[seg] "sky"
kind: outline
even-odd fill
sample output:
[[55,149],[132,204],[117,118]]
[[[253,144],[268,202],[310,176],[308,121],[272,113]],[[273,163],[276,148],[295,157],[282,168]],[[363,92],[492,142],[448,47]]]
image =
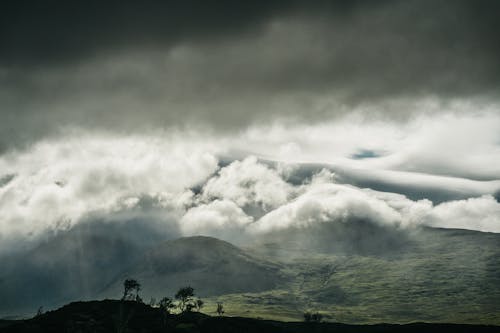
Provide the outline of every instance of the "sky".
[[262,234],[321,223],[337,223],[359,218],[396,229],[426,226],[500,232],[500,30],[499,1],[251,1],[143,1],[46,2],[7,1],[0,12],[0,236],[0,251],[16,246],[23,246],[60,230],[67,230],[94,218],[109,223],[138,218],[145,225],[175,226],[181,235],[205,234],[231,240],[236,237],[259,238]]

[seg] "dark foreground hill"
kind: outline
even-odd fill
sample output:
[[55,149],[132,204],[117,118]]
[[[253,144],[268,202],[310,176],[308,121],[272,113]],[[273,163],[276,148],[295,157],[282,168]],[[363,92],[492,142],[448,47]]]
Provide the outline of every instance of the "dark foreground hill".
[[283,322],[235,317],[213,317],[198,313],[191,313],[183,315],[173,315],[163,316],[159,309],[140,303],[129,301],[104,300],[106,301],[75,302],[58,309],[28,320],[10,321],[0,321],[0,332],[9,333],[68,332],[94,333],[103,332],[139,332],[143,333],[156,332],[235,332],[239,333],[246,332],[250,333],[275,332],[373,332],[465,332],[500,332],[500,327],[496,326],[416,323],[403,325],[380,324],[376,325],[350,325],[335,323],[319,323]]

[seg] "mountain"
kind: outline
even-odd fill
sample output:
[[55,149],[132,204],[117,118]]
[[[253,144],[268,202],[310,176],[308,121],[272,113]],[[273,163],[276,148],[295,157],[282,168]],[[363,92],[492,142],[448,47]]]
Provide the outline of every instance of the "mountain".
[[254,243],[239,247],[222,240],[203,236],[182,238],[158,242],[156,238],[141,242],[129,240],[136,235],[109,233],[88,233],[59,235],[23,255],[1,260],[0,281],[0,315],[33,314],[39,306],[51,309],[73,300],[111,298],[118,299],[122,293],[122,284],[125,278],[136,278],[142,285],[141,295],[146,302],[151,298],[172,297],[180,287],[191,285],[206,304],[206,309],[214,309],[216,302],[223,302],[227,315],[299,321],[306,311],[319,311],[327,321],[368,324],[384,322],[405,323],[416,321],[479,324],[500,324],[500,234],[464,230],[425,228],[396,231],[390,234],[379,228],[359,222],[342,227],[326,224],[321,228],[291,230],[286,234],[260,238]]
[[212,237],[197,236],[182,238],[165,242],[146,253],[133,268],[129,270],[116,280],[104,294],[109,295],[118,295],[122,289],[123,280],[129,276],[140,281],[143,287],[143,295],[158,297],[171,295],[182,286],[192,286],[199,295],[204,296],[218,295],[245,292],[257,292],[277,288],[286,281],[286,277],[281,271],[281,266],[270,261],[260,259],[227,242]]

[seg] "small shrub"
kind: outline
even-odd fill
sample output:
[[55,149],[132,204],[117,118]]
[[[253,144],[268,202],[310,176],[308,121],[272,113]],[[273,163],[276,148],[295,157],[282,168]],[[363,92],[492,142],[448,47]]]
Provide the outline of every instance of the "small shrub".
[[224,310],[223,303],[219,302],[217,303],[217,307],[216,311],[219,316],[222,316],[223,315],[225,311]]
[[304,321],[307,322],[321,322],[323,318],[323,316],[321,313],[317,312],[313,313],[309,312],[305,312],[304,315]]

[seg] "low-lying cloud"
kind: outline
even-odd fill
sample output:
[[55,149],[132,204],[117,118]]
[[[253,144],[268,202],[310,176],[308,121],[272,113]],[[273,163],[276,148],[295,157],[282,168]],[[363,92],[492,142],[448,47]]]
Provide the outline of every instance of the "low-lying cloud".
[[241,207],[254,205],[260,207],[266,211],[280,206],[288,201],[293,190],[291,185],[286,182],[276,171],[264,164],[258,163],[256,157],[252,156],[241,161],[235,161],[226,167],[222,168],[215,177],[212,178],[204,185],[202,198],[206,201],[212,200],[215,198],[221,198],[233,201]]
[[27,237],[34,236],[48,229],[61,229],[70,228],[91,213],[111,214],[124,209],[130,209],[143,204],[145,195],[151,198],[149,206],[168,208],[182,207],[185,202],[189,203],[191,194],[188,189],[206,180],[217,168],[217,158],[199,146],[191,142],[189,149],[181,143],[167,142],[160,138],[109,137],[88,138],[68,138],[55,142],[42,142],[31,147],[28,152],[2,156],[0,169],[16,175],[12,180],[0,188],[0,207],[2,214],[0,221],[1,238],[3,243],[14,240],[14,236]]
[[[363,220],[380,225],[401,229],[422,226],[469,229],[490,232],[500,232],[500,204],[493,196],[500,188],[499,180],[483,181],[419,174],[409,172],[376,170],[369,158],[363,170],[349,164],[339,165],[319,164],[315,170],[302,173],[309,167],[290,160],[277,162],[251,156],[222,163],[219,157],[229,155],[240,148],[251,133],[244,134],[245,138],[212,137],[209,141],[196,134],[152,134],[148,136],[118,136],[102,134],[84,134],[41,142],[23,151],[15,151],[1,156],[2,184],[0,188],[0,224],[2,249],[39,239],[45,234],[70,229],[82,221],[92,218],[112,223],[117,220],[139,220],[146,224],[151,220],[157,226],[164,223],[166,229],[175,229],[186,235],[204,234],[228,239],[256,237],[264,233],[327,223],[348,223],[352,220]],[[375,190],[356,184],[371,175],[392,184],[402,184],[410,189],[426,179],[435,183],[445,192],[461,188],[464,199],[452,199],[436,203],[426,198],[410,199],[402,190]],[[311,143],[313,139],[322,140],[323,136],[306,138],[300,144]],[[336,174],[336,169],[344,173],[349,170],[351,178]],[[271,140],[268,149],[282,149]],[[291,128],[292,137],[299,130]],[[363,166],[357,159],[354,165]],[[257,141],[253,149],[261,147]],[[261,156],[266,157],[265,148]]]
[[246,215],[244,211],[235,202],[228,200],[219,200],[217,199],[206,204],[201,204],[190,209],[186,212],[179,222],[181,230],[185,235],[201,235],[217,237],[227,239],[232,239],[236,235],[245,231],[246,227],[248,227],[253,220],[251,216]]

